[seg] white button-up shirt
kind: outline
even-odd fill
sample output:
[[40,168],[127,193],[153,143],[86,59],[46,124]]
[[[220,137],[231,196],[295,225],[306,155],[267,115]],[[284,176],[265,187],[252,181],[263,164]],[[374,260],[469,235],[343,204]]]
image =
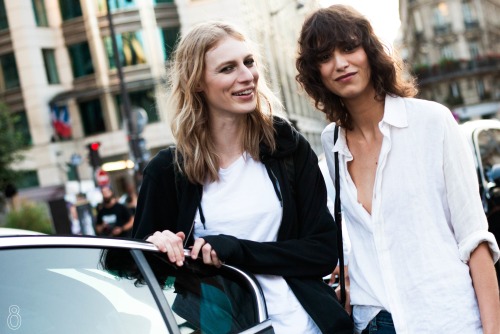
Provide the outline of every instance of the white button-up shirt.
[[351,243],[351,251],[348,255],[351,301],[356,330],[361,331],[380,310],[384,309],[391,313],[397,333],[482,333],[479,311],[467,263],[473,250],[482,242],[488,242],[496,262],[500,253],[494,237],[490,232],[479,195],[477,178],[471,150],[449,110],[440,104],[424,100],[386,96],[383,120],[379,124],[383,139],[374,183],[371,214],[357,201],[357,189],[347,169],[347,163],[353,159],[345,138],[345,131],[341,129],[337,143],[333,143],[334,124],[328,125],[322,133],[322,141],[331,178],[334,179],[334,152],[338,151],[342,208]]

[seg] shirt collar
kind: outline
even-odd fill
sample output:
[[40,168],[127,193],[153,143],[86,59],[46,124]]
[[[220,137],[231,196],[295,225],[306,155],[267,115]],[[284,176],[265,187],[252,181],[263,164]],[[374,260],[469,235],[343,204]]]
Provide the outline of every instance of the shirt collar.
[[386,123],[389,125],[400,128],[403,128],[408,126],[407,112],[405,103],[403,98],[386,94],[385,100],[384,115],[381,123]]
[[[393,96],[386,94],[385,100],[384,115],[381,124],[385,123],[391,126],[400,128],[404,128],[408,126],[407,112],[405,103],[403,97]],[[345,131],[343,128],[340,128],[338,140],[337,141],[332,149],[333,152],[338,152],[348,157],[352,157],[347,145]]]

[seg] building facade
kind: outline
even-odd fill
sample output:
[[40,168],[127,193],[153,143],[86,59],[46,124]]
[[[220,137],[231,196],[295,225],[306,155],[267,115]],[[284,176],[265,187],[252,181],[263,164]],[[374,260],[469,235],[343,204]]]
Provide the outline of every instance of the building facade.
[[[100,143],[99,152],[104,166],[108,166],[112,184],[118,188],[124,187],[122,181],[130,178],[132,174],[128,128],[125,124],[128,114],[124,113],[122,89],[124,85],[132,110],[131,118],[140,122],[148,119],[141,134],[150,157],[173,142],[168,122],[165,82],[168,75],[166,66],[178,36],[186,32],[195,23],[210,19],[229,20],[241,26],[259,44],[271,86],[281,98],[287,110],[287,115],[310,141],[317,154],[321,153],[320,134],[325,125],[324,116],[316,111],[304,94],[300,93],[295,80],[295,60],[296,43],[301,24],[308,11],[317,6],[317,1],[309,1],[305,4],[295,0],[256,1],[227,0],[0,0],[0,99],[17,118],[16,129],[22,132],[26,146],[25,159],[16,166],[24,175],[20,188],[44,188],[65,186],[68,192],[76,192],[83,189],[67,188],[77,180],[94,180],[95,171],[87,160],[91,143]],[[112,29],[116,38],[118,57],[113,53]],[[120,82],[120,68],[123,78]]]
[[401,34],[405,60],[417,78],[421,97],[439,102],[449,107],[460,121],[465,121],[470,119],[499,117],[500,101],[500,0],[400,0]]

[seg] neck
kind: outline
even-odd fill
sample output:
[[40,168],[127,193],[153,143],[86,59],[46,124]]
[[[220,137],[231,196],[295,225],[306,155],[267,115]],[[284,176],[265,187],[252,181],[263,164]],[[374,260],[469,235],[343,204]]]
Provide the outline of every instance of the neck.
[[245,118],[243,117],[231,117],[233,118],[219,119],[212,121],[210,126],[211,130],[211,136],[212,136],[216,152],[219,158],[220,167],[225,168],[240,157],[244,150],[243,143],[244,122]]
[[345,104],[352,118],[353,128],[352,133],[359,135],[365,138],[372,138],[375,134],[379,132],[378,124],[382,120],[384,113],[384,108],[385,104],[384,100],[380,101],[373,98],[366,98],[359,101],[349,101]]

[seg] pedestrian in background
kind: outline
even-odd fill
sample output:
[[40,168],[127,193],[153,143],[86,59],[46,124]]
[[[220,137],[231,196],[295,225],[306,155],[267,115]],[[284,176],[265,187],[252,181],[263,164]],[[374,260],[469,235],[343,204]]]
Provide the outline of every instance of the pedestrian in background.
[[101,189],[103,200],[102,205],[98,212],[97,216],[95,229],[97,235],[113,236],[118,237],[131,237],[134,218],[127,207],[119,203],[115,197],[113,191],[110,187],[106,186]]
[[129,210],[132,216],[136,215],[135,214],[137,204],[137,200],[138,196],[136,191],[135,186],[132,182],[126,182],[125,185],[125,191],[123,195],[119,198],[119,203],[120,203],[126,206]]
[[[499,292],[493,264],[499,257],[498,245],[488,228],[478,191],[477,179],[471,153],[450,111],[438,103],[413,98],[417,91],[411,79],[404,80],[401,62],[389,54],[375,34],[368,20],[349,6],[335,5],[316,11],[305,20],[299,40],[299,53],[296,63],[299,82],[331,123],[322,132],[322,141],[331,177],[335,178],[334,154],[338,152],[341,202],[351,243],[349,258],[350,298],[357,333],[437,333],[500,333],[500,309]],[[338,141],[334,143],[335,127],[340,127]]]
[[[145,238],[167,254],[169,260],[179,266],[185,261],[183,248],[191,247],[191,258],[201,257],[204,263],[218,267],[226,263],[254,273],[264,292],[268,311],[276,333],[352,333],[352,322],[337,300],[334,292],[321,278],[332,271],[337,261],[336,226],[328,210],[325,183],[318,166],[317,157],[306,140],[284,119],[275,115],[282,112],[281,106],[262,78],[257,55],[250,41],[233,26],[222,22],[208,22],[196,26],[181,39],[175,52],[171,69],[171,94],[174,113],[171,125],[177,148],[160,151],[146,167],[139,196],[134,227],[134,238]],[[287,161],[293,170],[286,167]]]

